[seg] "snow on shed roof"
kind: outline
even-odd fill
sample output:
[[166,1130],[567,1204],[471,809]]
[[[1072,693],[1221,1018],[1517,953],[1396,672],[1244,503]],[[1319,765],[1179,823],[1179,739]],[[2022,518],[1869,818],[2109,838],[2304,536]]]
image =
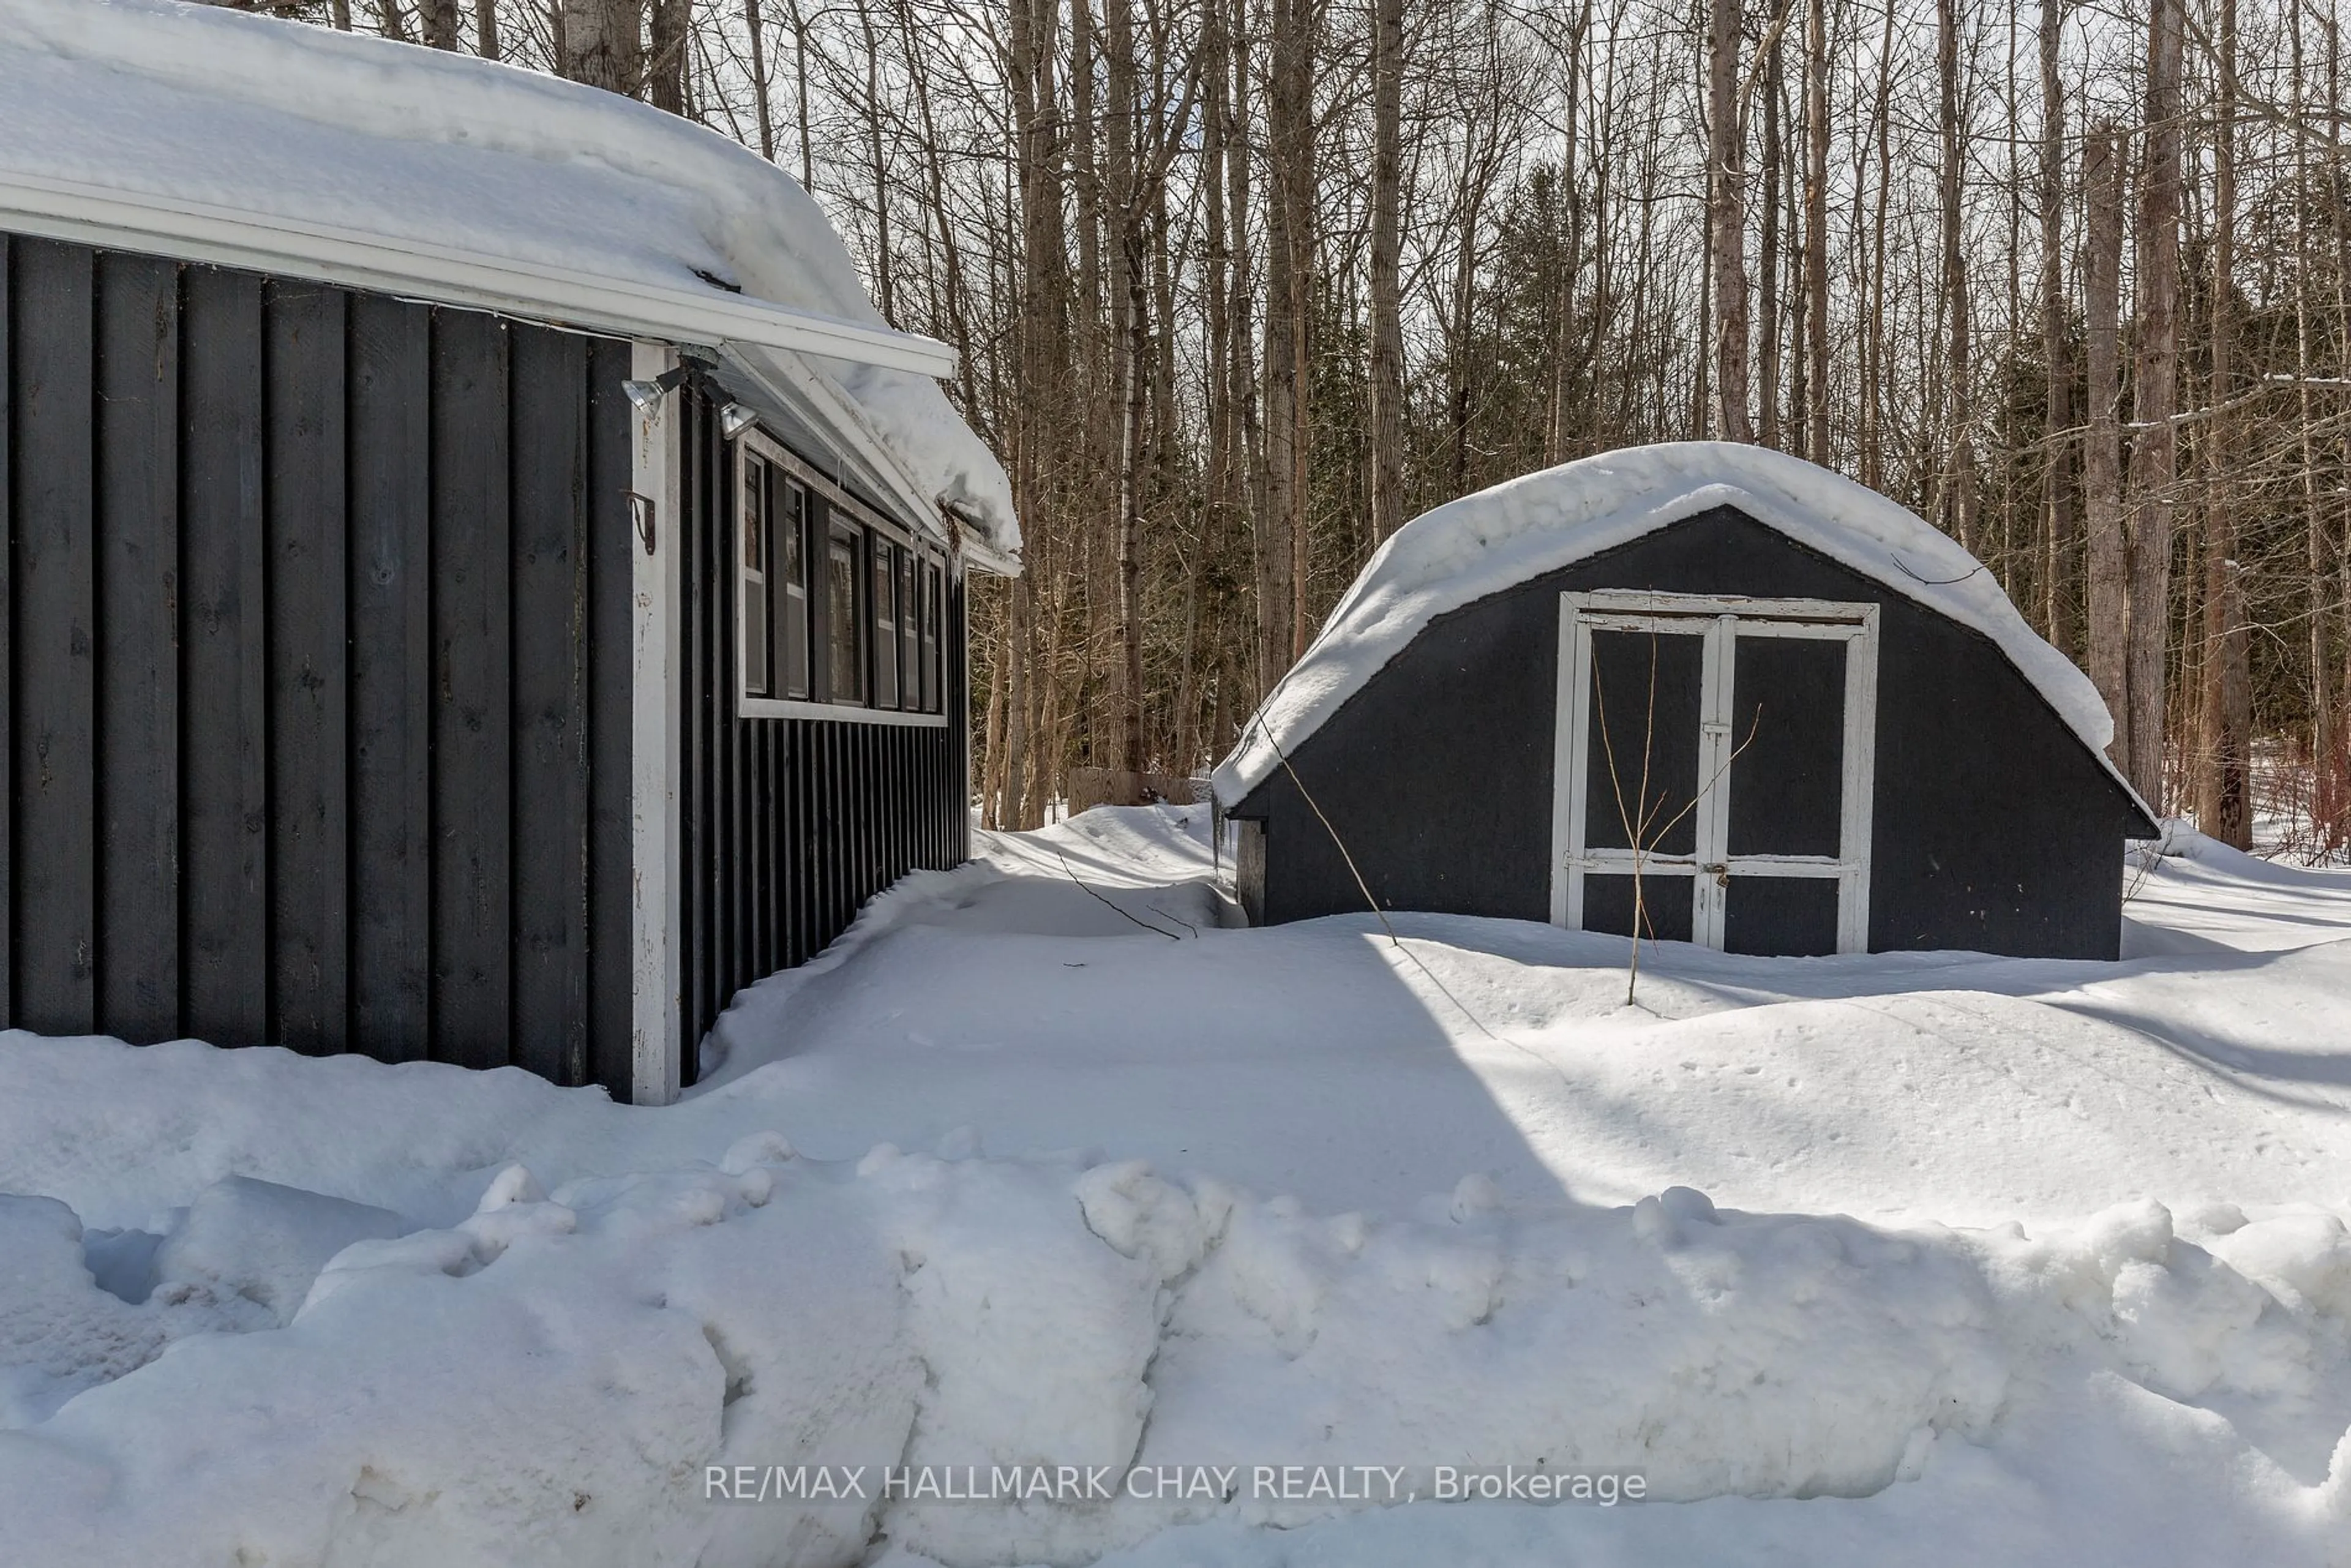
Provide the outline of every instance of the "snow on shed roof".
[[0,228],[310,277],[654,340],[725,346],[751,368],[804,367],[852,446],[863,447],[925,518],[944,501],[974,524],[998,559],[1017,555],[1020,539],[1003,469],[932,380],[953,366],[944,346],[888,329],[873,308],[838,235],[815,202],[779,169],[716,133],[640,103],[545,75],[417,47],[169,0],[0,0]]
[[1687,442],[1625,449],[1591,456],[1509,481],[1437,507],[1408,523],[1383,545],[1333,611],[1312,645],[1270,695],[1212,779],[1219,801],[1237,805],[1439,615],[1716,507],[1729,507],[1991,639],[2126,789],[2129,788],[2105,756],[2113,721],[2090,679],[2030,628],[1991,574],[1955,541],[1894,501],[1836,474],[1771,449],[1729,443]]

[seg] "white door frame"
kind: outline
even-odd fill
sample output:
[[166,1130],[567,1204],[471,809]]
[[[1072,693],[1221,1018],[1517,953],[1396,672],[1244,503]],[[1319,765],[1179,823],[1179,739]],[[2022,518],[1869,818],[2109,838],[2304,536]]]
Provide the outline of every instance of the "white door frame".
[[[1721,947],[1729,878],[1743,875],[1834,878],[1839,886],[1837,952],[1866,952],[1879,607],[1873,603],[1681,594],[1632,591],[1599,591],[1562,594],[1556,715],[1551,901],[1553,924],[1582,929],[1584,881],[1587,872],[1631,873],[1689,882],[1694,942]],[[1703,638],[1698,780],[1693,853],[1671,855],[1587,845],[1583,783],[1588,772],[1593,632],[1645,631]],[[1740,635],[1842,641],[1846,646],[1839,850],[1837,855],[1730,855],[1727,853],[1730,765],[1738,743],[1733,736],[1735,641]]]

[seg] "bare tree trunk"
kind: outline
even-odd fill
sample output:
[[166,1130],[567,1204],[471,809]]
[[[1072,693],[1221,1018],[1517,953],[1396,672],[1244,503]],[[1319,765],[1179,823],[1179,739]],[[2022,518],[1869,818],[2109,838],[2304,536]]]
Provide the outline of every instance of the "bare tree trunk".
[[[1246,229],[1246,214],[1231,216],[1227,199],[1227,165],[1229,156],[1232,59],[1224,0],[1211,0],[1202,8],[1203,107],[1201,120],[1200,186],[1205,215],[1204,270],[1206,449],[1203,539],[1222,545],[1224,527],[1233,505],[1236,476],[1245,467],[1238,450],[1238,411],[1231,372],[1235,315],[1235,229]],[[1221,616],[1214,624],[1218,660],[1218,706],[1225,701],[1221,663],[1228,630]],[[1213,726],[1207,744],[1212,758],[1228,741]]]
[[[864,43],[866,149],[875,227],[875,251],[871,276],[876,304],[886,323],[894,328],[899,324],[895,307],[887,164],[883,138],[884,117],[881,102],[881,61],[872,5],[861,5],[857,11]],[[657,7],[668,0],[656,0]]]
[[2042,248],[2040,281],[2046,440],[2042,493],[2044,518],[2043,627],[2050,643],[2070,654],[2075,648],[2069,587],[2074,544],[2070,481],[2071,438],[2061,434],[2073,428],[2073,379],[2067,331],[2064,252],[2064,191],[2063,152],[2065,116],[2059,65],[2064,0],[2042,0],[2039,49],[2043,106],[2038,191]]
[[1872,125],[1877,163],[1869,266],[1867,269],[1868,320],[1864,344],[1865,381],[1862,401],[1863,433],[1860,455],[1863,484],[1873,488],[1883,488],[1886,400],[1886,361],[1885,333],[1887,229],[1892,183],[1891,112],[1895,6],[1886,6],[1879,47],[1876,99]]
[[1723,440],[1750,443],[1753,438],[1749,412],[1749,322],[1744,252],[1744,146],[1740,122],[1738,70],[1741,35],[1741,0],[1710,0],[1708,47],[1708,152],[1710,193],[1709,254],[1715,308],[1716,434]]
[[1268,690],[1302,651],[1305,629],[1302,610],[1307,453],[1310,432],[1307,335],[1312,178],[1312,0],[1273,0],[1270,68],[1267,93],[1267,141],[1269,173],[1266,335],[1266,476],[1260,600],[1260,682]]
[[689,0],[652,0],[650,37],[646,66],[646,97],[653,106],[673,114],[684,114],[688,38],[690,28]]
[[1824,465],[1830,462],[1829,382],[1828,174],[1830,135],[1826,0],[1808,0],[1805,57],[1805,110],[1807,141],[1805,192],[1805,255],[1806,322],[1809,343],[1810,419],[1804,452],[1812,462]]
[[1962,145],[1959,89],[1959,0],[1938,0],[1938,66],[1941,147],[1942,289],[1948,315],[1949,458],[1948,514],[1950,530],[1971,553],[1980,553],[1972,433],[1971,324],[1962,228]]
[[2132,708],[2129,777],[2147,801],[2161,810],[2165,793],[2166,658],[2178,441],[2176,427],[2179,288],[2179,225],[2181,194],[2180,79],[2183,47],[2182,0],[2152,0],[2149,26],[2137,289],[2139,336],[2130,475],[2134,507],[2130,546],[2129,697]]
[[991,662],[989,694],[980,737],[980,826],[993,830],[1006,824],[1004,781],[1007,756],[1008,686],[1022,678],[1010,612],[1012,592],[1007,592],[1001,644]]
[[1384,541],[1403,524],[1404,379],[1400,264],[1401,98],[1403,73],[1403,0],[1374,0],[1373,73],[1374,133],[1371,225],[1368,285],[1372,321],[1368,390],[1370,423],[1370,525],[1374,544]]
[[[2307,576],[2307,641],[2312,776],[2307,803],[2315,851],[2329,853],[2343,841],[2346,806],[2351,806],[2337,727],[2330,628],[2335,607],[2335,549],[2319,492],[2314,396],[2310,382],[2314,368],[2311,292],[2312,276],[2309,225],[2295,225],[2294,296],[2298,428]],[[2290,120],[2298,126],[2304,122],[2305,74],[2301,0],[2288,5]],[[2294,139],[2294,189],[2311,191],[2310,139],[2297,135]],[[2328,160],[2331,220],[2340,233],[2344,216],[2339,158]],[[2330,110],[2335,100],[2329,71]]]
[[801,0],[787,0],[787,17],[794,40],[795,114],[799,156],[800,182],[804,190],[814,192],[812,160],[813,148],[810,112],[810,24],[801,8]]
[[[1576,364],[1573,350],[1578,330],[1574,303],[1585,246],[1585,205],[1581,160],[1590,90],[1586,76],[1586,54],[1593,0],[1579,0],[1567,42],[1564,81],[1566,101],[1562,163],[1569,217],[1565,258],[1559,277],[1552,348],[1550,406],[1545,423],[1543,460],[1548,466],[1564,459],[1570,448],[1570,425],[1578,411],[1573,390],[1579,372],[1593,373],[1598,367]],[[1595,266],[1595,296],[1600,273]]]
[[642,75],[641,26],[643,12],[641,0],[559,0],[561,26],[560,73],[570,78],[623,95],[634,94]]
[[1767,42],[1761,92],[1763,96],[1762,159],[1758,267],[1759,319],[1757,325],[1757,393],[1760,410],[1759,438],[1761,444],[1778,449],[1782,444],[1780,392],[1782,329],[1779,262],[1782,161],[1780,107],[1783,89],[1781,45],[1775,29]]
[[1141,528],[1139,486],[1145,402],[1143,362],[1147,331],[1145,266],[1136,147],[1136,42],[1131,0],[1104,0],[1108,196],[1113,221],[1111,301],[1114,375],[1120,410],[1117,462],[1116,581],[1120,658],[1118,669],[1118,767],[1137,774],[1144,769],[1138,538]]
[[2250,632],[2244,622],[2231,486],[2234,314],[2233,308],[2236,183],[2235,151],[2237,0],[2220,0],[2217,52],[2218,97],[2214,130],[2213,225],[2209,401],[2212,409],[2203,441],[2205,451],[2205,594],[2203,680],[2200,703],[2202,736],[2197,773],[2199,825],[2203,831],[2240,850],[2252,848]]
[[2132,708],[2128,699],[2128,568],[2121,493],[2117,324],[2122,235],[2123,156],[2114,125],[2100,121],[2087,134],[2084,169],[2086,212],[2085,294],[2087,430],[2084,444],[2083,485],[2087,528],[2087,672],[2105,699],[2116,728],[2111,753],[2119,766],[2128,763]]
[[770,86],[766,52],[766,39],[761,0],[744,0],[744,15],[759,151],[763,158],[774,162],[776,151]]
[[[2326,42],[2327,179],[2329,218],[2335,246],[2335,308],[2338,375],[2351,381],[2351,204],[2346,204],[2344,164],[2344,102],[2341,88],[2341,34],[2336,13],[2330,7],[2324,23]],[[2344,638],[2338,685],[2330,699],[2328,661],[2322,653],[2313,695],[2321,710],[2328,713],[2332,737],[2319,761],[2334,807],[2322,820],[2322,841],[2331,850],[2351,838],[2351,753],[2345,745],[2351,718],[2344,705],[2351,702],[2351,638]],[[2342,494],[2337,523],[2330,529],[2324,516],[2314,514],[2313,528],[2325,537],[2325,548],[2332,553],[2337,607],[2351,603],[2351,494]],[[2351,426],[2337,436],[2342,473],[2351,476]],[[2328,616],[2314,617],[2314,626],[2323,627]],[[2351,485],[2337,485],[2338,492],[2351,492]],[[2321,540],[2314,538],[2310,548],[2318,551]]]
[[1006,700],[1002,748],[1001,791],[996,809],[996,826],[1015,829],[1029,827],[1025,804],[1029,791],[1027,767],[1032,738],[1029,718],[1033,700],[1031,674],[1035,657],[1032,621],[1035,592],[1030,572],[1026,571],[1013,582],[1007,619],[1007,656],[1010,670]]
[[1225,170],[1226,208],[1234,238],[1228,290],[1230,339],[1224,370],[1230,416],[1232,473],[1236,502],[1246,498],[1251,526],[1246,532],[1251,547],[1256,642],[1239,660],[1250,674],[1248,698],[1238,706],[1249,709],[1271,688],[1266,672],[1271,664],[1270,619],[1275,612],[1267,597],[1268,519],[1270,515],[1259,382],[1260,359],[1251,306],[1257,296],[1256,249],[1249,241],[1252,204],[1251,36],[1249,0],[1228,0],[1231,7],[1223,33],[1230,60]]
[[457,0],[422,0],[419,7],[422,40],[427,47],[454,52],[459,46],[459,12]]

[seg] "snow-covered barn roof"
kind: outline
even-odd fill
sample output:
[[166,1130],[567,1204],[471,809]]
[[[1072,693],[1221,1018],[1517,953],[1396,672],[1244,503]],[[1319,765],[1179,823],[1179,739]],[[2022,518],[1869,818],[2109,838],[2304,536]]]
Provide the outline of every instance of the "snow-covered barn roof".
[[888,328],[872,306],[838,235],[812,198],[776,166],[710,131],[629,99],[550,77],[419,47],[166,0],[0,0],[0,229],[307,277],[637,338],[720,348],[741,369],[817,410],[849,463],[929,518],[945,503],[977,528],[981,554],[1007,565],[1020,539],[1004,471],[935,382],[954,366],[946,346]]
[[1594,455],[1518,478],[1441,506],[1406,524],[1378,550],[1334,610],[1312,645],[1270,695],[1213,777],[1216,794],[1227,806],[1239,802],[1438,616],[1701,513],[1728,506],[1940,614],[1987,635],[2126,790],[2129,787],[2105,755],[2113,727],[2104,701],[2087,676],[2030,628],[1991,572],[1951,538],[1890,499],[1828,470],[1768,448],[1724,443],[1687,442],[1632,448]]

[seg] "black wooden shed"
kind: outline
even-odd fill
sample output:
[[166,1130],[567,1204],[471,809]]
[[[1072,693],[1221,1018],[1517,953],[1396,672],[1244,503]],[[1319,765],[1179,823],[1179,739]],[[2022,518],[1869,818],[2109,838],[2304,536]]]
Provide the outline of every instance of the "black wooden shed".
[[2156,831],[2148,812],[2105,756],[2111,723],[2088,679],[2030,630],[1990,574],[1954,542],[1886,498],[1794,458],[1758,448],[1698,442],[1610,453],[1524,477],[1441,507],[1410,523],[1374,558],[1303,660],[1265,703],[1215,777],[1219,804],[1238,823],[1238,892],[1252,921],[1272,923],[1365,909],[1365,890],[1384,907],[1516,917],[1628,936],[1639,935],[1767,956],[1949,947],[2029,956],[2115,958],[2119,946],[2123,841]]
[[1018,536],[1001,472],[936,387],[953,355],[883,325],[814,204],[775,168],[701,129],[616,97],[482,62],[255,17],[126,3],[61,5],[0,48],[0,1018],[16,1028],[506,1065],[658,1103],[691,1079],[695,1046],[739,986],[814,954],[892,879],[966,857],[964,581],[967,570],[1017,570]]

